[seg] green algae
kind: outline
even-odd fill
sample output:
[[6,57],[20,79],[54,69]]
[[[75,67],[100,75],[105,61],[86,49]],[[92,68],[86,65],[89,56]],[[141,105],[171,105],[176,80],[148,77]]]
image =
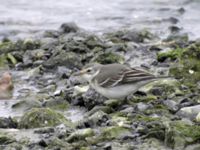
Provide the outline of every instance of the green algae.
[[168,129],[166,131],[166,136],[165,143],[169,146],[173,148],[181,147],[185,147],[187,145],[192,144],[200,140],[200,126],[196,125],[187,124],[182,121],[175,121],[170,123]]
[[94,61],[95,61],[101,64],[106,64],[119,63],[123,63],[124,61],[124,57],[118,54],[110,52],[106,53],[103,53],[99,55],[98,56]]
[[66,119],[63,115],[51,109],[47,108],[34,108],[24,114],[21,119],[19,123],[20,128],[34,128],[50,126],[55,126],[62,123],[66,124],[68,126],[72,127],[72,123]]

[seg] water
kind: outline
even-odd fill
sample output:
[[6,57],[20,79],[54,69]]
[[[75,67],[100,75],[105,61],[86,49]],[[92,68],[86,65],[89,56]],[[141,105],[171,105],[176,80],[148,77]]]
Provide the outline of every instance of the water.
[[[12,109],[12,105],[20,101],[22,96],[27,95],[31,92],[32,93],[36,93],[38,90],[28,82],[28,81],[24,79],[27,78],[28,74],[27,72],[19,71],[10,71],[12,75],[14,87],[12,97],[11,99],[0,99],[0,117],[7,117],[12,116],[10,117],[17,116],[21,116],[23,113],[23,111],[16,111]],[[2,73],[2,69],[0,73],[1,75]]]
[[[20,38],[33,36],[47,29],[56,29],[64,22],[76,22],[80,27],[90,31],[100,33],[123,27],[128,28],[147,28],[161,35],[167,34],[169,26],[174,24],[166,20],[173,16],[179,20],[177,26],[183,29],[184,32],[188,32],[193,39],[199,37],[200,25],[199,27],[200,19],[200,8],[199,10],[200,1],[196,0],[150,0],[146,1],[138,0],[67,0],[18,0],[1,0],[0,11],[0,38],[7,36],[12,38],[16,37]],[[185,9],[185,14],[178,11],[181,7]]]

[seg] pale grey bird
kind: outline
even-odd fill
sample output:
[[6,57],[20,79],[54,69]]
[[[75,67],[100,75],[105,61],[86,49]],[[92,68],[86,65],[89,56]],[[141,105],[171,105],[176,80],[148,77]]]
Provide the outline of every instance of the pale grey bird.
[[86,80],[88,81],[92,88],[93,88],[99,93],[108,98],[116,99],[120,99],[124,98],[129,95],[136,92],[138,89],[147,84],[153,81],[157,80],[161,78],[167,78],[165,77],[157,77],[154,75],[144,71],[133,68],[131,68],[125,65],[119,64],[110,64],[106,65],[98,64],[90,64],[85,67],[80,71],[74,74],[76,76],[80,76]]

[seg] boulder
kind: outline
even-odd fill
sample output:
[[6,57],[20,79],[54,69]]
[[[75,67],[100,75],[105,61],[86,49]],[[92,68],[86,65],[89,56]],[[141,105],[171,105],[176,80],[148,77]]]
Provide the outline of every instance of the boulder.
[[19,127],[22,128],[35,128],[51,126],[55,126],[62,123],[72,127],[72,123],[68,120],[60,113],[57,112],[51,109],[47,108],[34,108],[24,114],[21,118],[19,122]]

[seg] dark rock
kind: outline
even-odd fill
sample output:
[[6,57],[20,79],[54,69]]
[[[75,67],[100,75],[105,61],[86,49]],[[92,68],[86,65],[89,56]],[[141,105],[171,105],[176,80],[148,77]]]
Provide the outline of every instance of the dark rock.
[[105,52],[107,53],[98,54],[95,59],[95,56],[93,60],[95,62],[97,62],[101,64],[107,64],[118,63],[122,63],[124,62],[124,58],[123,56],[116,53],[110,52]]
[[82,97],[81,97],[85,107],[90,110],[90,108],[91,110],[94,106],[103,104],[106,99],[106,98],[101,95],[98,93],[93,89],[89,89],[87,92],[82,95]]
[[163,87],[154,87],[150,90],[150,94],[151,93],[156,96],[162,96],[164,91]]
[[46,127],[44,128],[35,129],[34,132],[34,133],[41,134],[52,133],[56,132],[55,131],[53,127]]
[[122,36],[122,39],[126,41],[132,41],[138,43],[145,42],[145,39],[152,39],[154,37],[153,34],[146,30],[142,30],[144,31],[129,31]]
[[169,17],[171,18],[166,19],[173,24],[177,24],[179,21],[180,20],[174,17]]
[[110,100],[106,100],[104,103],[105,105],[109,107],[114,109],[119,107],[122,106],[123,103],[125,103],[125,101],[120,99],[108,99]]
[[171,33],[177,33],[181,31],[181,28],[180,28],[176,26],[171,26],[167,29],[169,29]]
[[156,51],[157,52],[162,50],[162,48],[156,45],[154,45],[150,47],[149,50],[152,51]]
[[81,128],[86,128],[91,127],[89,128],[93,127],[100,126],[105,126],[107,121],[109,118],[109,116],[105,113],[102,111],[98,111],[96,112],[90,116],[89,116],[79,123],[78,127]]
[[79,56],[74,53],[70,52],[60,51],[58,54],[54,55],[51,56],[47,61],[43,63],[43,66],[49,69],[53,69],[59,66],[65,66],[70,69],[77,68],[81,68],[81,60]]
[[67,78],[67,79],[71,76],[72,72],[72,70],[64,66],[58,66],[56,73],[57,73],[60,78]]
[[45,37],[58,38],[60,34],[60,32],[55,30],[47,30],[45,31],[43,36]]
[[90,51],[90,50],[84,42],[85,41],[77,41],[73,39],[68,39],[70,40],[67,40],[63,46],[63,48],[65,51],[69,51],[82,54],[84,53],[84,54]]
[[17,122],[17,121],[12,119],[12,118],[9,117],[9,118],[0,117],[0,128],[17,128],[18,123]]
[[60,28],[60,30],[62,33],[66,33],[75,32],[79,31],[79,27],[73,22],[69,22],[71,23],[63,23]]
[[184,14],[186,10],[184,10],[186,9],[182,7],[177,10],[180,14]]
[[38,144],[43,147],[47,147],[48,145],[44,139],[43,139],[39,141]]

